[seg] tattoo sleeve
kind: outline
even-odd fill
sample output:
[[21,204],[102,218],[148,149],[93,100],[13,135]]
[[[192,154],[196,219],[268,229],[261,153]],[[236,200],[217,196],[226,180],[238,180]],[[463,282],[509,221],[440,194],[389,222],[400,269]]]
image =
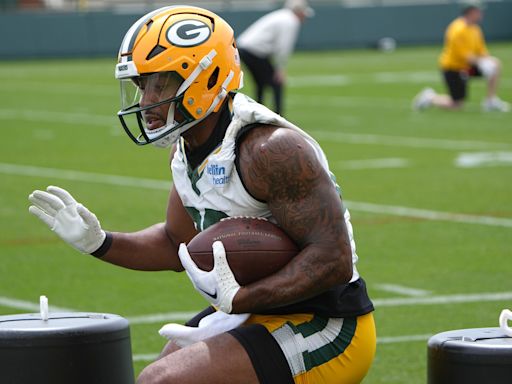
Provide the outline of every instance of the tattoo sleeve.
[[327,172],[322,165],[310,143],[297,133],[289,129],[264,127],[259,129],[245,140],[240,159],[243,182],[254,196],[267,202],[273,215],[279,224],[298,245],[301,251],[290,263],[277,273],[265,279],[242,288],[239,297],[235,299],[235,309],[240,312],[277,307],[306,299],[322,292],[338,284],[347,282],[352,277],[352,267],[350,241],[344,220],[340,197]]

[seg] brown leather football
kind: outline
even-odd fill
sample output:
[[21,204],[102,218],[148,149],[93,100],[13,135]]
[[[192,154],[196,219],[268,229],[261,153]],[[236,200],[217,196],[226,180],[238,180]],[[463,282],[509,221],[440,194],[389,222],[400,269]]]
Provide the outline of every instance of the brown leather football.
[[276,272],[289,262],[299,251],[297,246],[280,227],[263,218],[243,217],[225,218],[196,235],[187,245],[190,256],[199,268],[206,271],[213,270],[213,257],[212,244],[216,241],[222,241],[225,249],[229,265],[238,283],[243,286],[259,280]]

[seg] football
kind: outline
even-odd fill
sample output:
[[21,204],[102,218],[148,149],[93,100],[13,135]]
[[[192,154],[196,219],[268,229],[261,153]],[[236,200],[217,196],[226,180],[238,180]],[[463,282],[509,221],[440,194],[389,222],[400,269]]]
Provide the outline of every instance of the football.
[[196,235],[187,245],[190,256],[199,268],[206,271],[213,270],[213,257],[212,244],[216,241],[222,241],[230,268],[233,272],[238,283],[243,286],[259,280],[276,272],[289,262],[299,251],[298,247],[280,227],[263,218],[243,217],[235,217],[224,219]]

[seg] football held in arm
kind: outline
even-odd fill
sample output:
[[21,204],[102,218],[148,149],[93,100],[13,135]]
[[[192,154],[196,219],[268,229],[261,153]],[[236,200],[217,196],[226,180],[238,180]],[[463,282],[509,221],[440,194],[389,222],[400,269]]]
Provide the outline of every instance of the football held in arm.
[[[329,168],[326,156],[317,141],[299,127],[241,93],[242,73],[233,29],[218,15],[202,8],[183,6],[168,6],[149,12],[134,23],[122,40],[115,75],[121,86],[121,107],[117,115],[128,137],[144,151],[147,144],[169,149],[173,184],[170,189],[165,220],[135,232],[125,232],[103,229],[97,217],[66,190],[54,186],[32,192],[30,210],[56,234],[81,253],[93,255],[101,261],[136,270],[186,272],[198,294],[206,300],[205,308],[184,325],[168,324],[160,332],[168,338],[160,356],[139,374],[138,383],[222,384],[287,383],[315,382],[320,383],[360,382],[369,370],[375,353],[376,339],[372,302],[368,296],[365,282],[358,270],[352,224],[334,175]],[[199,254],[206,253],[206,262]]]

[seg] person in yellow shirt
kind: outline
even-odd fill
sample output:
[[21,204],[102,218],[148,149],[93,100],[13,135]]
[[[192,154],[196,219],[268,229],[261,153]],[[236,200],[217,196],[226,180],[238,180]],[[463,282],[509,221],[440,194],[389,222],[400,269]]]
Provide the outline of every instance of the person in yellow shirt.
[[467,88],[469,78],[474,77],[484,77],[487,81],[487,96],[481,104],[484,111],[500,111],[505,112],[510,110],[509,104],[500,99],[497,95],[498,82],[501,71],[501,62],[495,57],[489,55],[483,34],[479,24],[483,17],[483,10],[477,5],[469,5],[464,8],[462,15],[451,22],[446,31],[444,47],[439,59],[439,63],[449,94],[438,94],[431,88],[425,88],[413,99],[413,108],[419,110],[433,106],[448,109],[461,109],[468,94]]

